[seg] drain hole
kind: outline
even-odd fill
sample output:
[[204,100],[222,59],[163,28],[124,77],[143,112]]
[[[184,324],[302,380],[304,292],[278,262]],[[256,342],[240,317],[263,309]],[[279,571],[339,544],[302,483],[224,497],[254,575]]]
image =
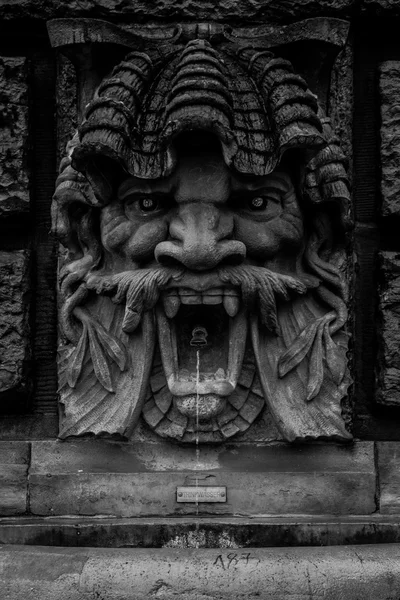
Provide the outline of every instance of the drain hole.
[[196,347],[203,347],[207,345],[207,339],[208,333],[206,329],[204,327],[200,326],[195,326],[192,332],[192,337],[190,341],[190,345]]

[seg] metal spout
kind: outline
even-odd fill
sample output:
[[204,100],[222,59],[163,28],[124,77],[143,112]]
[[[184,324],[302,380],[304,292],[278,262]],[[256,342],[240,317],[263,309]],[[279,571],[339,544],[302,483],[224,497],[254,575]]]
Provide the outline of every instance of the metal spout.
[[196,347],[203,347],[207,345],[207,339],[208,333],[206,329],[201,326],[197,326],[193,329],[192,334],[192,338],[190,341],[190,345]]

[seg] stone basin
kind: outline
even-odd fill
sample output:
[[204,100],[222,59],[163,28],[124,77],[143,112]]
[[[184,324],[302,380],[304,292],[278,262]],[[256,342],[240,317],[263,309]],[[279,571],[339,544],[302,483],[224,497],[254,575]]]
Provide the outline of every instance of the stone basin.
[[8,600],[31,599],[51,600],[55,598],[74,600],[104,599],[111,600],[139,600],[153,598],[189,600],[236,600],[240,599],[275,600],[291,599],[360,600],[394,599],[400,596],[400,545],[395,544],[334,547],[247,549],[112,549],[9,546],[5,545],[0,548],[0,583],[3,598]]

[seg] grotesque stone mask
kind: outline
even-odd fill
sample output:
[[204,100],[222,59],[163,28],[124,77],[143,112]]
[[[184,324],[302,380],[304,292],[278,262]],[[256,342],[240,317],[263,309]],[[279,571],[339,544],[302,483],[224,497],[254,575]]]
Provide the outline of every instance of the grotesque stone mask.
[[204,40],[196,40],[164,57],[132,52],[100,86],[62,164],[53,204],[55,231],[68,250],[60,270],[61,294],[60,322],[63,336],[59,365],[62,413],[60,436],[117,433],[129,438],[140,418],[160,436],[184,442],[220,442],[248,429],[265,410],[270,412],[282,437],[290,441],[318,438],[349,439],[341,414],[341,402],[347,388],[345,321],[346,317],[343,244],[348,194],[344,158],[312,94],[287,61],[274,58],[270,53],[226,46],[217,50]]

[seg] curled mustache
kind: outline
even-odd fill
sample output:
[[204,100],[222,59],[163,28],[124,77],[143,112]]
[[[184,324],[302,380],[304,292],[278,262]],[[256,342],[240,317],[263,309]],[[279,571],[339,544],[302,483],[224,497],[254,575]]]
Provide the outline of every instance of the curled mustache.
[[[108,276],[91,274],[86,277],[86,288],[94,291],[98,294],[110,294],[112,301],[119,304],[125,302],[125,313],[122,328],[126,333],[132,333],[138,326],[141,320],[143,312],[152,310],[158,302],[161,290],[171,286],[172,282],[181,280],[186,270],[162,268],[158,269],[139,269],[135,271],[125,271],[118,274]],[[228,284],[240,288],[243,303],[246,308],[259,311],[261,321],[273,334],[279,334],[279,329],[277,317],[276,295],[288,301],[291,292],[303,295],[308,289],[319,286],[319,280],[311,276],[304,276],[300,279],[272,271],[266,268],[247,265],[246,266],[224,267],[216,270],[222,284]]]

